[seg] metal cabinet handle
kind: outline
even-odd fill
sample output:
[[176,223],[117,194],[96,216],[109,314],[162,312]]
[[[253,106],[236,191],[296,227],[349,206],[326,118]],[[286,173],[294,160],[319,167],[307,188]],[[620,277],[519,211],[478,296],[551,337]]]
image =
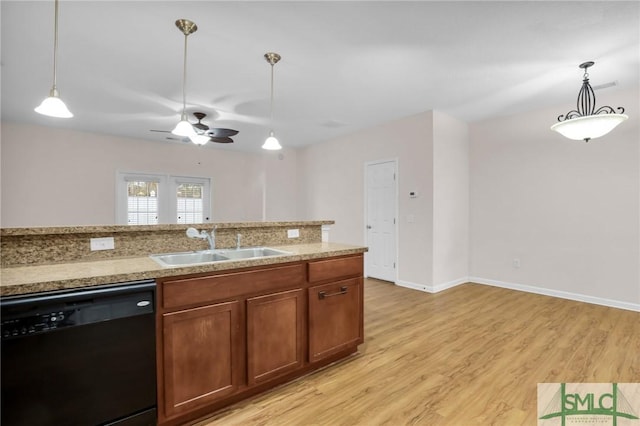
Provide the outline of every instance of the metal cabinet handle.
[[326,298],[329,297],[342,295],[347,293],[347,287],[345,286],[341,286],[340,288],[340,292],[332,293],[327,294],[325,291],[322,291],[318,292],[318,298],[321,300]]

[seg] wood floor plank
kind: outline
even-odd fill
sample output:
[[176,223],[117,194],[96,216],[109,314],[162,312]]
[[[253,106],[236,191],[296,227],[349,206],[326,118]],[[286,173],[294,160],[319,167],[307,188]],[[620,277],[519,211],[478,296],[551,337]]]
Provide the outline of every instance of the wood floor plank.
[[466,284],[435,294],[422,293],[368,278],[365,282],[365,343],[361,345],[359,355],[233,406],[201,422],[197,426],[238,425],[367,425],[535,425],[537,413],[537,382],[640,382],[640,313],[475,284]]

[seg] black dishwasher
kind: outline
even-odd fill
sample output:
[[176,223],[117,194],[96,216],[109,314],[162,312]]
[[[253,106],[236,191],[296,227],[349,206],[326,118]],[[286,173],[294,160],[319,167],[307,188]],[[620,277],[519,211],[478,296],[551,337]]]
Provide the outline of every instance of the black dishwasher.
[[0,299],[1,319],[1,422],[3,426],[22,425],[132,425],[156,425],[155,300],[155,281],[148,280],[123,284],[91,287],[86,289],[4,297]]

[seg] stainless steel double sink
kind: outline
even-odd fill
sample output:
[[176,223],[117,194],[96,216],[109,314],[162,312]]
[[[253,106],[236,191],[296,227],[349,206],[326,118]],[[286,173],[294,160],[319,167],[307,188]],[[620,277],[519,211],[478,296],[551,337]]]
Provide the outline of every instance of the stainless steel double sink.
[[191,266],[219,262],[270,257],[277,256],[290,255],[293,253],[268,247],[252,247],[250,248],[205,250],[174,253],[156,254],[150,255],[151,258],[163,267],[174,267]]

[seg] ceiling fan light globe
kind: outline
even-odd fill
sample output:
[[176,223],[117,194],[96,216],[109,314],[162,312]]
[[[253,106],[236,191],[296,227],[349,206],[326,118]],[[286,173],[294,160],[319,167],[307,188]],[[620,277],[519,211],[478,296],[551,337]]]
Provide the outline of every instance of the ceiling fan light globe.
[[606,135],[621,123],[629,118],[626,114],[595,114],[571,119],[556,123],[550,129],[557,132],[566,137],[573,140],[588,140],[597,138]]
[[34,111],[40,114],[52,117],[61,118],[70,118],[74,116],[69,110],[63,101],[57,96],[50,96],[45,99],[42,102],[39,106],[34,109]]
[[189,138],[194,144],[199,145],[204,145],[209,142],[210,138],[209,136],[202,134],[196,134],[189,136]]
[[269,150],[278,150],[282,149],[282,147],[279,142],[277,138],[274,135],[272,131],[270,135],[268,138],[267,138],[262,146],[262,149]]
[[192,125],[192,124],[185,120],[181,120],[175,127],[172,131],[171,133],[178,136],[187,137],[195,136],[197,134],[196,133]]

